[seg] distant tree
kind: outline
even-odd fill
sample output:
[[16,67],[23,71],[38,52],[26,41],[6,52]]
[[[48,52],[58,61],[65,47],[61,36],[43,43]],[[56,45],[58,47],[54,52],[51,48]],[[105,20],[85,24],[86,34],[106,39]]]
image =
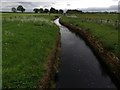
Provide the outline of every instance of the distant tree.
[[55,13],[56,11],[56,9],[52,7],[51,6],[50,13]]
[[32,10],[35,12],[36,13],[40,12],[39,11],[39,9],[36,8]]
[[109,12],[105,11],[106,12],[102,12],[105,14],[109,14]]
[[81,10],[78,10],[79,13],[85,13]]
[[69,11],[68,9],[66,13],[71,14],[75,14],[84,13],[80,10],[75,9],[71,10],[69,8]]
[[111,14],[117,14],[117,12],[115,11],[113,12],[108,12]]
[[55,11],[54,13],[58,13],[60,11],[56,10]]
[[64,11],[61,9],[57,12],[60,14],[63,14]]
[[17,10],[22,12],[22,14],[25,10],[26,9],[22,7],[24,6],[20,5],[17,7]]
[[15,13],[16,11],[17,13],[17,9],[14,7],[10,10]]
[[50,11],[48,9],[44,9],[44,13],[48,13]]
[[41,13],[43,13],[43,8],[40,8],[39,11]]

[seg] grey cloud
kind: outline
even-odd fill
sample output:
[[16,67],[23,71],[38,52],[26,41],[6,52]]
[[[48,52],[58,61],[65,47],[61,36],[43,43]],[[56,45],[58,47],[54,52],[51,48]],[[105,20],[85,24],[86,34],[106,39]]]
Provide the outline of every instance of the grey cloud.
[[[2,0],[5,2],[2,2],[2,11],[11,11],[12,6],[13,7],[17,7],[19,5],[23,5],[24,8],[25,6],[26,11],[31,11],[29,10],[33,11],[33,9],[37,7],[41,7],[51,9],[49,8],[53,6],[57,3],[52,1],[50,2],[24,2],[26,1],[22,2],[20,2],[24,0]],[[86,11],[118,11],[118,6],[116,5],[112,5],[114,6],[111,6],[107,8],[99,8],[95,7],[91,8],[84,8],[81,10]],[[72,5],[67,2],[67,6],[71,6]],[[7,1],[11,1],[11,2],[9,2]],[[12,1],[16,1],[14,2],[12,2]],[[118,0],[114,0],[116,1]]]
[[22,5],[26,8],[29,8],[30,9],[37,6],[37,4],[30,2],[16,2],[20,5]]
[[1,0],[1,2],[9,2],[7,3],[12,2],[26,2],[26,0],[22,1],[24,0]]
[[54,5],[56,3],[51,3]]
[[114,1],[120,1],[118,0],[111,0]]
[[108,11],[118,11],[118,5],[114,5],[112,6],[111,6],[107,8],[102,7],[102,8],[95,7],[91,8],[85,8],[81,10],[85,11],[90,11],[97,12],[101,11],[99,12]]
[[67,6],[71,6],[71,4],[67,4]]
[[114,5],[112,6],[111,6],[107,9],[112,10],[118,10],[118,5]]
[[53,6],[51,5],[47,5],[43,6],[43,8],[49,8]]
[[11,11],[12,6],[13,7],[17,7],[18,5],[22,5],[26,10],[27,11],[33,11],[34,8],[39,7],[48,8],[48,9],[54,4],[56,3],[50,2],[2,2],[2,11]]
[[25,4],[32,4],[32,2],[18,2],[16,3]]

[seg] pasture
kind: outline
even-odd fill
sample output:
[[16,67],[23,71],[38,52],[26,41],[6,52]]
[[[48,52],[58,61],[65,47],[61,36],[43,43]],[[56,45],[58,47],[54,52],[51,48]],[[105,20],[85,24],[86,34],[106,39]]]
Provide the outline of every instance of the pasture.
[[53,48],[56,42],[56,38],[57,38],[59,32],[59,28],[53,23],[53,20],[55,15],[50,15],[50,16],[46,14],[27,14],[7,13],[3,13],[2,18],[2,47],[3,54],[2,59],[2,75],[3,75],[2,79],[3,83],[2,81],[3,88],[37,88],[37,86],[42,78],[46,72],[47,68],[47,58],[49,54]]
[[[18,13],[3,13],[2,16],[2,54],[3,52],[2,58],[2,62],[3,70],[2,68],[3,82],[3,88],[37,88],[39,82],[43,77],[46,72],[47,68],[47,58],[50,52],[53,48],[55,44],[57,36],[58,36],[59,32],[59,28],[54,24],[53,19],[55,18],[56,14],[50,14],[52,15],[44,14],[28,14],[22,13],[24,14]],[[79,14],[75,15],[76,14],[72,15],[62,16],[61,19],[62,20],[67,23],[72,24],[81,28],[88,31],[89,32],[101,42],[105,49],[106,49],[116,54],[116,56],[119,56],[119,52],[120,50],[118,40],[118,18],[117,14]]]

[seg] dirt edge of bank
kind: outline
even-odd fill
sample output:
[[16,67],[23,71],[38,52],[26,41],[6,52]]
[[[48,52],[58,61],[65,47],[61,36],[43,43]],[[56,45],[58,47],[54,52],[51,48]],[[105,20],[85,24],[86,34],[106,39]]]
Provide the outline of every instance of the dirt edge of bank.
[[47,65],[47,70],[43,78],[41,78],[43,79],[39,81],[38,89],[36,90],[45,90],[49,88],[55,88],[55,87],[51,85],[54,84],[55,78],[55,74],[56,74],[59,62],[58,58],[60,47],[60,32],[59,32],[54,46],[49,55],[48,54],[47,62],[48,60]]
[[103,47],[101,43],[93,36],[88,32],[81,28],[73,25],[71,24],[70,24],[63,22],[60,18],[60,23],[65,26],[72,31],[73,31],[80,35],[86,42],[91,48],[96,55],[98,56],[96,57],[99,57],[101,63],[105,65],[108,71],[108,72],[112,78],[113,82],[117,85],[118,88],[120,88],[120,62],[119,58],[114,55],[115,54],[109,51],[104,48]]

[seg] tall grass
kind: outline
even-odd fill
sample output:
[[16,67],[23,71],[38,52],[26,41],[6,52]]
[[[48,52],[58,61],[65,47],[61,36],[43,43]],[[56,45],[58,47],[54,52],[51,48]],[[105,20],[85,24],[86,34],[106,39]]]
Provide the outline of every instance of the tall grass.
[[3,33],[3,39],[2,43],[3,47],[3,64],[2,62],[3,69],[2,74],[3,72],[3,88],[36,88],[39,82],[42,78],[47,69],[47,58],[49,54],[53,47],[54,47],[57,36],[59,32],[59,31],[58,27],[54,25],[51,19],[54,17],[52,16],[41,16],[41,15],[37,17],[34,15],[21,15],[15,16],[11,14],[6,14],[8,15],[3,16],[3,27],[2,25],[3,30],[2,35]]

